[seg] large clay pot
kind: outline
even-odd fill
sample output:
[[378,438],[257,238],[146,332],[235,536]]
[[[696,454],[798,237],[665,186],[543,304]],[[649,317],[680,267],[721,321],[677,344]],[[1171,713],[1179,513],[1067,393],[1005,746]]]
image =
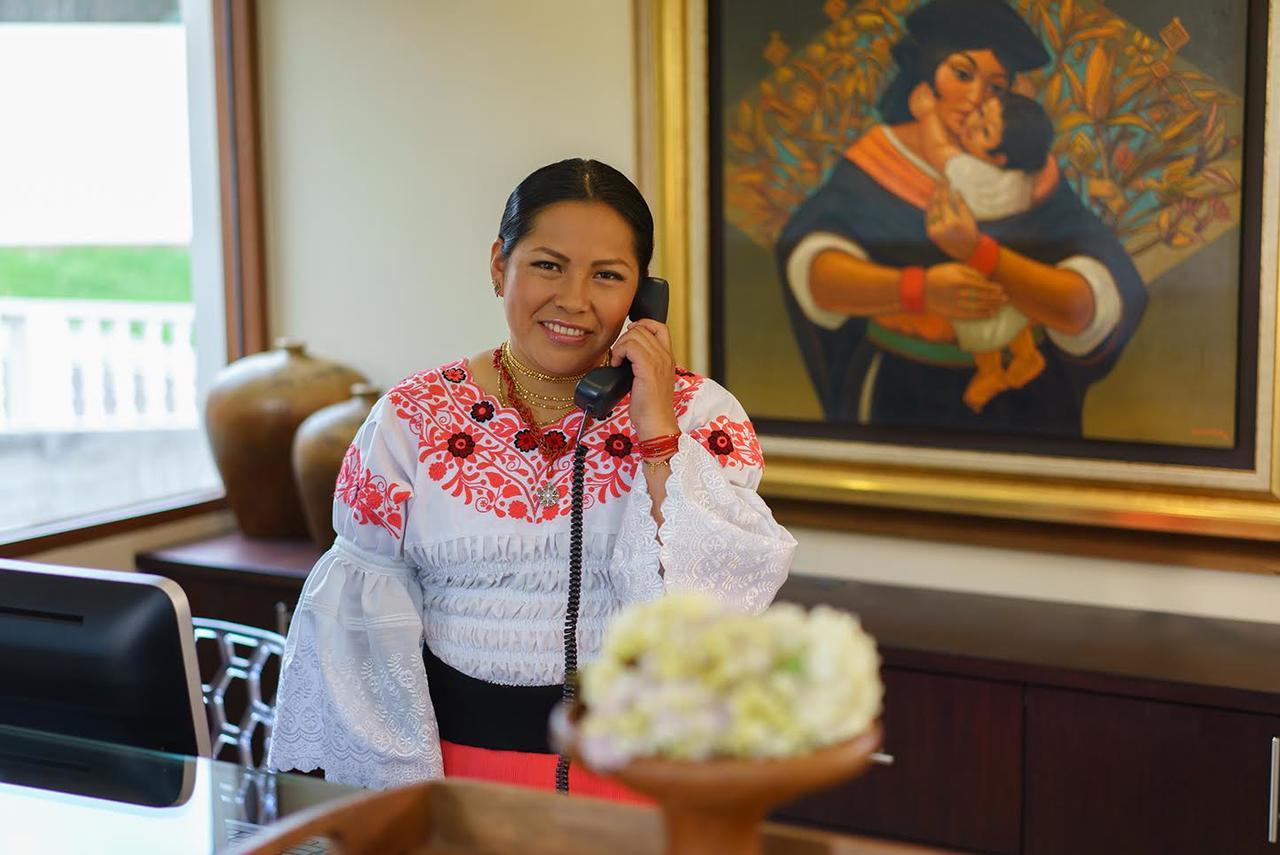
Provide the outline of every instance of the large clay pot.
[[[656,800],[662,812],[666,841],[665,855],[762,855],[761,824],[775,806],[854,777],[865,771],[883,740],[883,728],[877,721],[856,737],[797,756],[768,759],[713,758],[702,762],[637,757],[618,770],[591,769],[598,774],[613,778],[634,791]],[[570,708],[558,707],[551,718],[552,744],[568,752],[573,760],[590,768],[577,749],[576,722],[584,712],[580,704]]]
[[336,536],[332,524],[332,509],[336,480],[347,449],[382,392],[376,387],[363,382],[351,386],[349,399],[323,408],[309,416],[300,425],[294,438],[292,454],[294,475],[304,509],[308,530],[313,541],[324,548],[331,546]]
[[205,414],[206,428],[231,509],[243,534],[254,537],[307,537],[307,526],[292,472],[291,456],[294,433],[304,418],[319,409],[347,398],[352,384],[367,379],[352,368],[308,355],[302,342],[280,339],[274,349],[240,359],[221,370],[209,394]]

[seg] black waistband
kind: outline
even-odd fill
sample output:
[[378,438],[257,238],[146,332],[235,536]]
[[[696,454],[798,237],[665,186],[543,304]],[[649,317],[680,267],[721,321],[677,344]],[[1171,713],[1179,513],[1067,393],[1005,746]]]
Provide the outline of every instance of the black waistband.
[[423,658],[441,739],[457,744],[496,750],[505,750],[552,754],[548,736],[548,722],[552,710],[564,695],[562,685],[534,686],[510,686],[491,683],[470,676],[444,663],[424,645]]

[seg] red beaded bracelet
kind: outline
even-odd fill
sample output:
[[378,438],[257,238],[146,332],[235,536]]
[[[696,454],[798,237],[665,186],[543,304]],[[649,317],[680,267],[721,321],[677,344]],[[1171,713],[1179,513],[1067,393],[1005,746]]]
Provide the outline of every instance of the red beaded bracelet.
[[1000,246],[996,240],[985,234],[980,236],[973,254],[965,263],[985,277],[989,277],[994,273],[999,261]]
[[677,450],[681,434],[676,433],[637,441],[637,447],[642,457],[646,459],[669,456]]
[[907,267],[902,269],[899,280],[899,300],[903,311],[911,313],[923,313],[925,309],[925,270],[921,267]]

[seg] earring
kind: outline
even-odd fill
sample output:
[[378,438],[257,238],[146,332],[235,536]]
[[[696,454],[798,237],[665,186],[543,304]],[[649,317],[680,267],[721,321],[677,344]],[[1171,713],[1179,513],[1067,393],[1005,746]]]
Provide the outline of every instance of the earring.
[[493,291],[496,297],[501,297],[502,295],[501,286],[498,280],[496,278],[492,280]]

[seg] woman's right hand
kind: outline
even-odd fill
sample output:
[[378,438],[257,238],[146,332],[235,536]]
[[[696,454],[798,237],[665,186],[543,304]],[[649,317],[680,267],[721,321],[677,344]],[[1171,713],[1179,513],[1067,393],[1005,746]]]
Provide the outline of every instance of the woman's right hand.
[[1001,286],[987,279],[971,267],[957,262],[947,262],[927,268],[925,272],[924,298],[926,311],[948,318],[968,320],[989,318],[995,315],[1009,299]]

